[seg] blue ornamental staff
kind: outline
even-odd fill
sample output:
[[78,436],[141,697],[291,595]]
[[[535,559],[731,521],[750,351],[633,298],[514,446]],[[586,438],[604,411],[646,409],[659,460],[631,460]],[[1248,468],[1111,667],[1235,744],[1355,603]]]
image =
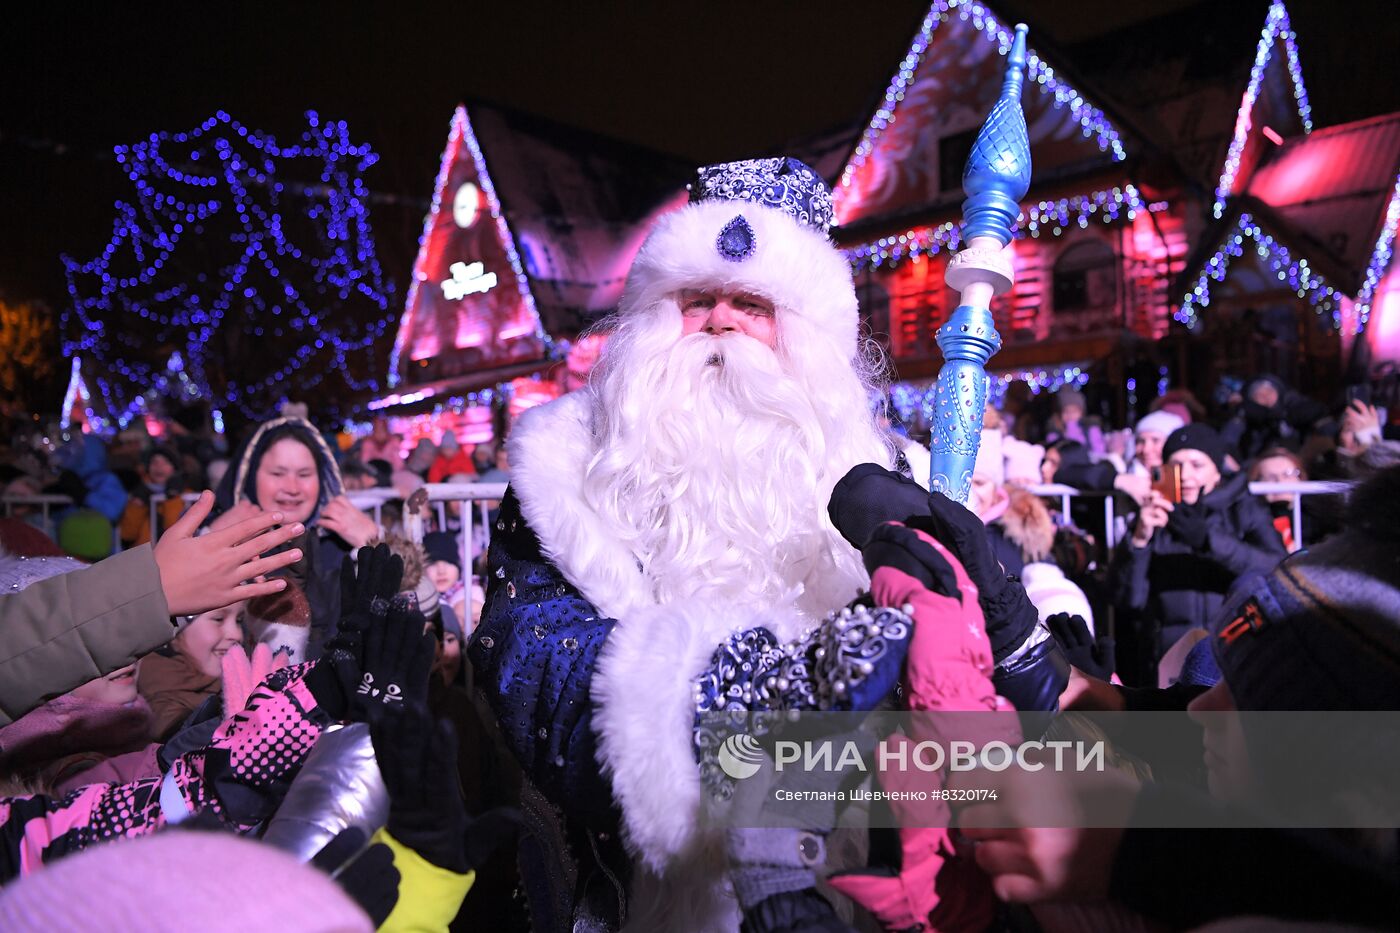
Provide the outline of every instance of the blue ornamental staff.
[[965,193],[963,240],[968,245],[951,260],[946,275],[947,284],[961,293],[960,303],[935,336],[945,361],[938,376],[932,437],[930,488],[966,504],[978,448],[987,391],[986,363],[1002,346],[989,306],[991,298],[1010,289],[1015,279],[1008,247],[1019,212],[1019,202],[1028,190],[1031,172],[1028,135],[1020,100],[1026,65],[1026,25],[1017,24],[1001,94],[974,143],[962,180]]

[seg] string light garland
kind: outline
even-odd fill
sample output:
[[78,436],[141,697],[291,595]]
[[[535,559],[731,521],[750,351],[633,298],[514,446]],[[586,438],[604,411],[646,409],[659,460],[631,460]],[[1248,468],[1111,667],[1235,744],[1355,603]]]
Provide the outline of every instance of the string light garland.
[[[352,143],[345,121],[323,121],[311,111],[299,142],[287,146],[220,111],[189,132],[159,132],[136,144],[115,147],[115,156],[136,189],[136,202],[117,201],[112,237],[97,257],[85,263],[63,256],[71,302],[63,314],[65,355],[82,360],[114,426],[123,428],[162,391],[208,399],[216,409],[236,405],[248,418],[265,418],[290,394],[303,395],[333,374],[351,391],[375,390],[373,347],[392,323],[393,287],[379,267],[362,174],[379,159],[368,145]],[[156,348],[177,368],[151,359]],[[109,424],[89,410],[93,424]],[[371,374],[357,379],[355,369]]]
[[1397,176],[1396,184],[1389,199],[1381,232],[1363,278],[1363,284],[1356,297],[1357,320],[1354,333],[1363,333],[1369,318],[1376,289],[1391,263],[1397,231],[1400,226],[1400,176]]
[[[1053,392],[1066,385],[1080,387],[1088,383],[1090,375],[1082,369],[1087,363],[1079,362],[1056,367],[988,373],[988,401],[999,408],[1011,383],[1019,380],[1027,383],[1034,395],[1048,390]],[[926,422],[932,421],[937,387],[936,383],[918,384],[907,382],[892,383],[889,389],[890,402],[904,423],[914,422],[916,413]]]
[[[1057,237],[1072,229],[1086,229],[1095,219],[1104,224],[1112,224],[1120,219],[1133,220],[1141,210],[1167,210],[1166,202],[1145,203],[1134,185],[1128,185],[1052,201],[1042,201],[1024,208],[1022,214],[1024,221],[1015,232],[1016,238],[1038,238],[1046,234]],[[856,273],[869,268],[892,268],[915,256],[930,257],[944,251],[955,251],[962,246],[959,223],[948,223],[916,229],[843,250]]]
[[1305,134],[1312,132],[1311,110],[1299,62],[1296,34],[1292,30],[1287,10],[1283,0],[1273,0],[1267,14],[1248,83],[1238,112],[1232,140],[1215,194],[1214,215],[1219,220],[1223,215],[1226,201],[1232,190],[1253,121],[1252,113],[1261,88],[1264,76],[1276,45],[1281,42],[1284,47],[1293,93]]
[[1211,298],[1211,281],[1222,282],[1232,261],[1244,255],[1246,240],[1252,241],[1258,257],[1301,298],[1307,298],[1319,315],[1330,311],[1333,327],[1340,327],[1340,293],[1315,271],[1304,258],[1294,259],[1287,247],[1265,232],[1249,213],[1244,213],[1219,248],[1204,265],[1193,286],[1183,298],[1179,310],[1172,315],[1179,322],[1194,330],[1199,321],[1199,310],[1209,305]]
[[[894,123],[898,106],[912,83],[939,25],[955,12],[962,21],[969,21],[990,41],[996,42],[1003,56],[1011,47],[1013,33],[984,6],[974,0],[936,0],[929,9],[907,53],[886,90],[880,105],[864,132],[842,174],[840,186],[848,186],[855,171],[867,161],[883,131]],[[1095,138],[1101,150],[1110,152],[1114,161],[1127,159],[1120,134],[1100,109],[1093,106],[1076,90],[1057,76],[1053,68],[1029,49],[1027,80],[1035,82],[1051,95],[1056,110],[1067,106],[1081,127],[1084,136]]]

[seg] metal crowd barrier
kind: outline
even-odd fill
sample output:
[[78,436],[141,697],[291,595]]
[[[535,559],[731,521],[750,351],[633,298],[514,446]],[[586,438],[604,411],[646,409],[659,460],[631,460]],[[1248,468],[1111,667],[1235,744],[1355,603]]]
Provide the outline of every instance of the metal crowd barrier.
[[[471,546],[474,523],[478,516],[489,540],[489,503],[504,498],[507,483],[457,483],[453,484],[427,484],[423,488],[436,511],[439,529],[448,527],[446,507],[448,502],[477,503],[477,508],[463,507],[459,536],[459,552],[464,570],[470,567],[472,557]],[[377,524],[382,526],[382,510],[386,503],[405,498],[391,487],[346,492],[347,499],[356,507],[367,513],[372,513]],[[151,524],[153,540],[159,535],[158,506],[169,498],[162,494],[155,494],[150,498]],[[181,495],[187,506],[198,499],[200,494],[189,492]]]
[[[1255,482],[1249,484],[1249,491],[1255,495],[1287,494],[1292,496],[1292,518],[1293,538],[1301,547],[1303,543],[1302,528],[1302,498],[1308,495],[1328,495],[1344,493],[1354,484],[1341,481],[1297,481],[1293,482]],[[1062,514],[1069,515],[1072,500],[1076,498],[1102,497],[1104,501],[1105,535],[1106,552],[1111,553],[1116,544],[1114,496],[1111,492],[1081,490],[1062,484],[1040,484],[1024,487],[1037,496],[1060,499]]]
[[[438,516],[438,528],[447,528],[446,504],[450,502],[475,503],[475,508],[463,507],[459,546],[464,568],[469,567],[472,559],[472,534],[475,523],[479,518],[485,532],[484,540],[490,541],[489,503],[504,497],[506,483],[427,484],[423,487]],[[1292,496],[1292,520],[1294,540],[1302,545],[1302,498],[1309,495],[1330,495],[1346,492],[1353,483],[1334,481],[1298,481],[1278,483],[1252,482],[1248,488],[1254,495],[1286,494]],[[1061,484],[1040,484],[1025,487],[1035,495],[1058,500],[1062,512],[1068,516],[1073,499],[1103,497],[1106,548],[1110,553],[1116,544],[1114,495],[1107,492],[1085,491]],[[6,517],[11,515],[15,506],[36,505],[41,508],[45,531],[54,537],[50,509],[72,506],[70,497],[58,495],[31,495],[2,497]],[[376,523],[382,525],[382,511],[385,503],[404,498],[396,491],[386,487],[347,493],[347,498],[362,511],[373,513]],[[152,540],[159,535],[158,506],[168,498],[157,493],[150,498]],[[198,499],[199,493],[185,493],[180,497],[188,504]]]
[[12,517],[14,506],[33,505],[38,505],[41,509],[43,529],[51,538],[56,536],[50,513],[51,507],[67,507],[73,505],[73,501],[69,496],[48,494],[38,494],[36,495],[13,495],[0,498],[4,506],[4,513],[6,517]]

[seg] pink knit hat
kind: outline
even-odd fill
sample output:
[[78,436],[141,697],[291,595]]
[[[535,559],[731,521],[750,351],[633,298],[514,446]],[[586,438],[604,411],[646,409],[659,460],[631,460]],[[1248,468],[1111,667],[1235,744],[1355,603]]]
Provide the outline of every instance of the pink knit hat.
[[100,843],[7,886],[0,893],[0,929],[12,932],[78,933],[94,929],[172,933],[197,929],[211,933],[241,933],[248,930],[294,930],[306,933],[370,933],[375,928],[365,913],[327,876],[271,846],[221,832],[168,830],[149,837]]

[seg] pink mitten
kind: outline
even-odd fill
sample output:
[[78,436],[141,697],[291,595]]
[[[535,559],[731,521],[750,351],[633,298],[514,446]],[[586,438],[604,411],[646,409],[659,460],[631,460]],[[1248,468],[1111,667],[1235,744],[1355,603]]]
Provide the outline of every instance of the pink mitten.
[[288,666],[288,658],[281,651],[274,657],[266,644],[260,643],[255,646],[251,662],[241,645],[236,645],[225,653],[222,660],[222,684],[224,719],[227,720],[244,709],[254,690],[271,674]]

